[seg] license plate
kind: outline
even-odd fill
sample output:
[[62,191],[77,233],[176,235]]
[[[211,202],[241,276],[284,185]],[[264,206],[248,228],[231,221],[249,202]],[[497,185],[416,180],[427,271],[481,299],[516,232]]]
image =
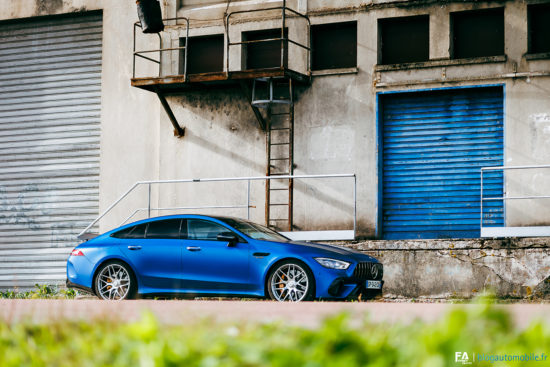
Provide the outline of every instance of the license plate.
[[381,281],[377,281],[369,280],[366,283],[366,288],[369,289],[381,289],[382,287]]

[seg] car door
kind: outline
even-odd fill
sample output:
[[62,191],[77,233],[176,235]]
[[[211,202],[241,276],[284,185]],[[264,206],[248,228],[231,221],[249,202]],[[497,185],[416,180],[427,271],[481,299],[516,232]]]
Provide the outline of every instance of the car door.
[[233,292],[245,292],[253,287],[250,280],[249,257],[249,244],[242,239],[236,243],[229,246],[227,241],[217,241],[218,234],[230,232],[236,234],[221,224],[212,221],[201,219],[187,219],[184,223],[186,230],[184,235],[182,260],[183,264],[183,281],[186,289],[225,294]]
[[135,230],[128,233],[125,237],[121,246],[121,250],[126,256],[137,273],[140,284],[140,288],[148,288],[147,291],[170,292],[181,288],[181,275],[182,263],[181,259],[182,243],[180,236],[181,219],[166,219],[164,220],[154,221],[137,226]]

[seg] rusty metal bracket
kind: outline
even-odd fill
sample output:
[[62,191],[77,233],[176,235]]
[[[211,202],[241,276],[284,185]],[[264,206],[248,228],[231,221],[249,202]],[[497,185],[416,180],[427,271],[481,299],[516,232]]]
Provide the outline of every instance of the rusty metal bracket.
[[172,124],[174,128],[174,136],[181,137],[185,136],[185,128],[180,126],[176,118],[165,97],[164,94],[160,93],[157,92],[157,95]]
[[267,131],[267,124],[265,119],[262,115],[259,109],[252,104],[252,93],[250,88],[246,81],[243,80],[239,82],[243,91],[243,92],[248,100],[250,106],[255,115],[260,127],[263,131]]

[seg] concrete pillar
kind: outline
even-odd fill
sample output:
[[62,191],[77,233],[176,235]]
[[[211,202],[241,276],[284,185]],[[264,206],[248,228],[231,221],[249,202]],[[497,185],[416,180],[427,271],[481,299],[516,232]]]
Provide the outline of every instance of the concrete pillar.
[[429,29],[429,42],[430,48],[429,55],[430,59],[446,59],[450,57],[450,18],[447,7],[444,5],[436,7],[430,12]]

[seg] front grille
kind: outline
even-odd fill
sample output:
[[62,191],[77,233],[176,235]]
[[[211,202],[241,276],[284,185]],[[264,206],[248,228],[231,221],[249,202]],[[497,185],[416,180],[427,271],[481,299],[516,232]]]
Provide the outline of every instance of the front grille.
[[356,267],[353,274],[354,277],[360,280],[381,280],[383,277],[383,266],[381,263],[367,262],[359,262]]

